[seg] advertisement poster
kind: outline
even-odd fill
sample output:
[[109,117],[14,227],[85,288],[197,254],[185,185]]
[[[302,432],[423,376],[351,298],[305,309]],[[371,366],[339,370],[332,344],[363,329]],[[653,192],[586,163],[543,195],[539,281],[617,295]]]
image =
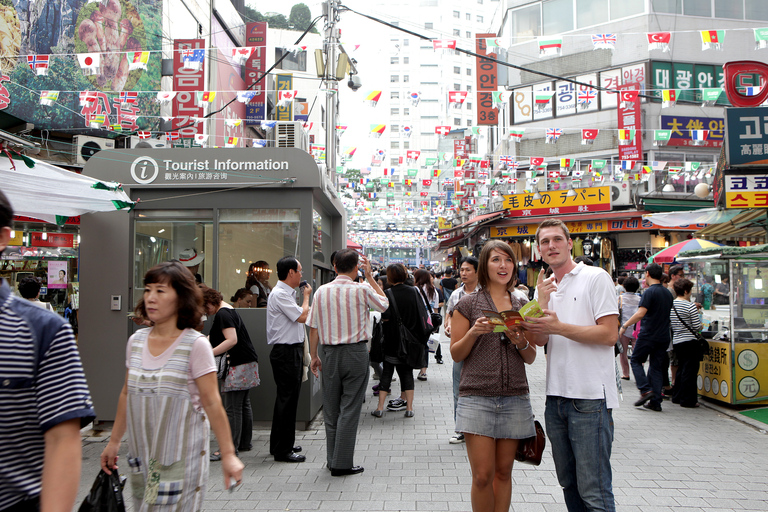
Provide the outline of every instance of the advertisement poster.
[[68,265],[68,261],[48,261],[47,278],[47,287],[50,289],[66,289],[69,277],[67,271]]
[[[88,128],[86,117],[90,115],[106,115],[105,125],[119,125],[123,130],[155,129],[160,110],[153,94],[138,93],[135,102],[128,104],[120,101],[120,93],[130,91],[157,91],[160,87],[161,61],[160,55],[162,2],[158,0],[107,0],[99,2],[88,2],[68,0],[50,0],[45,2],[2,2],[0,9],[3,54],[0,58],[0,65],[8,81],[4,82],[8,95],[6,112],[33,124],[40,129]],[[99,65],[94,74],[85,76],[78,60],[77,54],[100,54]],[[145,51],[154,50],[148,57],[146,69],[130,69],[127,52]],[[58,101],[50,106],[39,105],[40,91],[60,90]],[[47,64],[47,75],[37,75],[27,62],[27,55]],[[80,105],[81,91],[93,91],[94,100]]]

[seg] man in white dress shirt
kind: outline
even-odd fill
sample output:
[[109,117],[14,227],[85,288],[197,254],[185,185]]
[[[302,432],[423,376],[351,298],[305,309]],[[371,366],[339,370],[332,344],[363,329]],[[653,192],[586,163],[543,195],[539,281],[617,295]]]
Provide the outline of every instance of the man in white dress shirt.
[[301,447],[295,445],[295,428],[297,408],[301,388],[304,350],[305,330],[304,326],[309,312],[309,304],[312,288],[307,283],[303,287],[303,301],[301,307],[297,305],[295,288],[299,287],[302,280],[302,266],[294,256],[285,256],[278,261],[276,267],[279,281],[268,296],[267,311],[267,343],[273,346],[270,356],[270,361],[276,386],[276,394],[270,439],[270,452],[276,461],[289,462],[305,462],[305,456],[299,454]]

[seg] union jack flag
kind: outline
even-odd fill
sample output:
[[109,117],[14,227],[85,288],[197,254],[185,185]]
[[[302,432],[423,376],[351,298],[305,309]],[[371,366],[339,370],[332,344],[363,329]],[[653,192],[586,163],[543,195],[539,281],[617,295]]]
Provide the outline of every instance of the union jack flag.
[[33,71],[38,75],[47,75],[49,63],[49,55],[28,55],[27,58],[28,64]]
[[597,94],[594,90],[590,88],[590,89],[578,91],[577,98],[578,103],[586,106],[590,104],[594,100],[597,98]]
[[611,34],[596,34],[592,35],[592,40],[594,48],[598,49],[602,48],[611,49],[615,48],[617,37],[615,33]]
[[558,128],[547,128],[546,131],[546,141],[555,141],[562,135],[563,131],[562,129]]

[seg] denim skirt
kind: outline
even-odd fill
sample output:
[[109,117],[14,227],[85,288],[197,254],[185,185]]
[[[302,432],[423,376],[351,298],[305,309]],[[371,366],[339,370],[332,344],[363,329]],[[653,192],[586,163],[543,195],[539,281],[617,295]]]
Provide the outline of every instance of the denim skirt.
[[535,435],[534,418],[528,393],[524,395],[491,397],[477,396],[460,396],[457,403],[455,431],[461,433],[479,435],[497,439],[524,439]]

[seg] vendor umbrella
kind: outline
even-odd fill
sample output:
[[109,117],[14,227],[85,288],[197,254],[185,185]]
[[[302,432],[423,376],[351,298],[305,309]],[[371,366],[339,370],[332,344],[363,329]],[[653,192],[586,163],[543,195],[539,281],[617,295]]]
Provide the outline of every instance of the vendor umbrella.
[[703,249],[716,247],[724,245],[714,242],[693,238],[695,239],[686,240],[673,245],[662,250],[647,259],[649,263],[654,262],[659,264],[666,263],[672,263],[680,252],[697,249]]
[[362,245],[359,244],[352,240],[348,239],[347,238],[346,248],[351,249],[359,251],[363,249]]
[[65,223],[68,218],[88,213],[120,210],[124,208],[130,209],[135,205],[118,183],[100,181],[29,157],[15,157],[13,162],[6,158],[0,158],[0,189],[7,196],[16,215],[29,217],[60,225]]

